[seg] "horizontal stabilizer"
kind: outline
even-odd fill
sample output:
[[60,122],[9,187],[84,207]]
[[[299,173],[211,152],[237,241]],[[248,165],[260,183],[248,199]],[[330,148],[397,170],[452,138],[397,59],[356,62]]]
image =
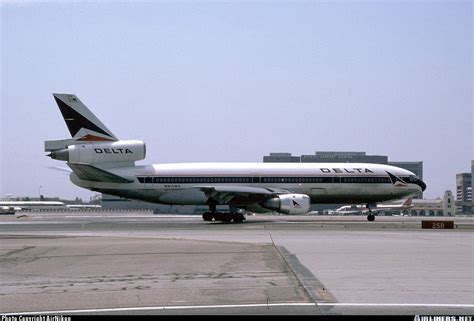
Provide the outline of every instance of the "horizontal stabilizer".
[[79,179],[84,180],[100,182],[115,183],[131,183],[135,180],[128,179],[96,167],[92,165],[87,164],[75,163],[67,163],[68,165],[78,177]]

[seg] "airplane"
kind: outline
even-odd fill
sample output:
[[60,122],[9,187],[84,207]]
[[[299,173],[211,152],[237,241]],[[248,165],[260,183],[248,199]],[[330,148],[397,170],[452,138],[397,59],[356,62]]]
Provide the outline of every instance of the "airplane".
[[368,208],[363,205],[346,205],[338,208],[334,211],[338,214],[351,215],[363,214],[370,211],[375,212],[384,211],[401,210],[408,209],[413,207],[412,202],[412,197],[408,197],[407,199],[400,204],[378,204],[374,207]]
[[13,214],[17,211],[29,210],[48,209],[48,210],[53,209],[62,209],[62,208],[66,209],[67,207],[65,203],[57,201],[0,201],[0,214]]
[[[389,165],[358,163],[185,163],[142,165],[135,165],[135,162],[146,158],[146,144],[141,140],[120,140],[73,94],[52,93],[72,137],[68,139],[45,141],[45,150],[52,159],[64,161],[71,169],[70,180],[77,186],[94,191],[131,199],[170,205],[207,205],[210,209],[202,215],[203,221],[241,222],[245,220],[242,210],[260,213],[271,212],[292,215],[308,214],[312,204],[337,203],[364,203],[370,207],[379,202],[402,198],[420,193],[426,189],[426,184],[410,171]],[[216,210],[217,205],[229,205],[229,212],[223,213]],[[375,218],[372,212],[366,218],[372,222]]]
[[0,214],[13,214],[18,211],[41,210],[58,210],[62,209],[67,210],[94,209],[101,208],[101,205],[77,204],[66,204],[62,202],[58,201],[0,201]]
[[14,207],[12,206],[0,206],[0,215],[6,214],[5,215],[11,214],[15,214],[16,211]]
[[99,209],[103,207],[100,205],[79,204],[67,204],[66,207],[67,209],[72,210],[86,210]]
[[361,215],[363,212],[363,208],[365,208],[365,205],[362,209],[360,206],[356,205],[346,205],[348,206],[343,206],[333,211],[332,214],[337,215]]

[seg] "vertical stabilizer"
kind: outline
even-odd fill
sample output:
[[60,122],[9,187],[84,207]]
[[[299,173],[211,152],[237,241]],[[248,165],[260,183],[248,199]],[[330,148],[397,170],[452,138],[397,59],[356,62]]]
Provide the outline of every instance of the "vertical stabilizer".
[[77,141],[118,141],[117,137],[85,106],[74,94],[63,94],[53,93],[54,97],[73,139]]
[[410,197],[408,198],[403,202],[402,207],[408,207],[412,205],[412,198]]

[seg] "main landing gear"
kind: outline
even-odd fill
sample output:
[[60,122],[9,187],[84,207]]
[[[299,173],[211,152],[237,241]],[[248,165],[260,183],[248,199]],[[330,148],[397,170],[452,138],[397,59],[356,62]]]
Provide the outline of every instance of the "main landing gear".
[[204,221],[212,221],[212,220],[225,222],[229,222],[233,221],[235,223],[240,223],[245,220],[244,214],[237,212],[237,208],[233,205],[229,205],[230,213],[225,213],[217,212],[216,209],[216,203],[212,201],[209,201],[208,204],[209,208],[209,212],[205,212],[202,217]]
[[211,212],[205,212],[203,215],[203,220],[206,221],[212,221],[213,219],[216,221],[229,222],[233,221],[235,223],[240,223],[246,219],[242,213],[231,213]]

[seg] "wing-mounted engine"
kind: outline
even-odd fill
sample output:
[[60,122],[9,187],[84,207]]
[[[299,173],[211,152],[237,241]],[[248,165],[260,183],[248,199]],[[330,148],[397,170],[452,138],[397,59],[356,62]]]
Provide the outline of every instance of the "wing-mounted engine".
[[304,194],[282,194],[264,201],[262,205],[265,208],[273,210],[285,214],[295,215],[308,213],[310,210],[310,206],[311,204],[309,196]]
[[72,163],[76,163],[91,164],[132,162],[142,160],[146,157],[146,146],[143,141],[133,140],[117,140],[119,141],[107,142],[87,142],[81,143],[77,141],[73,144],[65,146],[64,145],[59,148],[54,148],[59,146],[56,141],[46,142],[45,150],[50,152],[49,156],[54,159],[66,161]]

